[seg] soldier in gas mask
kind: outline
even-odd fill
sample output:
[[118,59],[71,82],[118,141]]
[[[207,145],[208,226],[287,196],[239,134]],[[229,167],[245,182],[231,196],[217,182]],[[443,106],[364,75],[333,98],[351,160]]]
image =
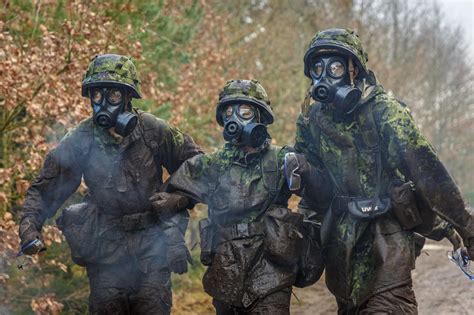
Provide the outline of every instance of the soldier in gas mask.
[[[417,306],[412,287],[411,273],[415,261],[414,232],[430,236],[437,215],[449,222],[460,235],[466,247],[465,254],[474,259],[474,217],[467,210],[458,188],[438,158],[432,147],[416,126],[407,107],[385,92],[367,66],[368,59],[356,34],[352,30],[338,29],[329,29],[317,33],[312,40],[304,57],[304,73],[313,82],[297,122],[296,150],[303,153],[309,161],[321,161],[329,171],[335,187],[335,196],[329,209],[319,209],[324,216],[321,235],[326,267],[326,280],[328,288],[336,297],[340,314],[398,313],[417,314]],[[317,102],[309,105],[310,96]]]
[[[319,195],[327,196],[331,194],[332,187],[324,171],[307,163],[302,155],[297,160],[289,147],[277,147],[270,144],[271,140],[266,127],[273,122],[273,114],[266,91],[257,80],[232,80],[226,84],[219,95],[215,119],[223,128],[223,135],[226,142],[224,148],[214,153],[197,156],[188,160],[171,176],[167,189],[184,193],[196,202],[204,203],[209,206],[208,218],[200,221],[201,243],[201,260],[208,268],[203,279],[204,290],[212,296],[217,314],[289,314],[289,309],[292,285],[298,284],[299,264],[303,236],[300,229],[303,223],[303,216],[287,209],[287,202],[292,190],[302,195],[310,194],[316,203]],[[310,272],[314,272],[313,283],[322,274],[322,264],[316,262]],[[312,260],[317,259],[318,255],[311,255]]]
[[61,140],[58,146],[47,155],[41,172],[28,190],[21,219],[19,233],[25,254],[34,254],[42,249],[41,230],[45,220],[52,217],[67,198],[75,192],[83,179],[88,189],[84,202],[67,207],[57,221],[70,246],[72,259],[78,264],[86,267],[90,283],[90,314],[170,314],[171,303],[170,271],[181,273],[186,272],[189,253],[184,242],[184,234],[187,224],[187,197],[168,193],[165,200],[157,195],[162,181],[163,166],[171,174],[187,159],[202,152],[190,137],[164,121],[148,113],[133,108],[131,100],[141,98],[140,84],[134,64],[129,57],[109,54],[96,56],[89,65],[82,84],[82,95],[90,99],[94,116],[84,120]]

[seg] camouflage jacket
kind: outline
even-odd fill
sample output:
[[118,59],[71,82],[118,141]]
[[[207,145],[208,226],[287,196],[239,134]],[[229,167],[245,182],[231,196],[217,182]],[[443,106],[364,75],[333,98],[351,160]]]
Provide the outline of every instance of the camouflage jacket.
[[[28,218],[36,227],[39,232],[45,220],[54,216],[59,207],[75,192],[83,179],[88,189],[88,200],[97,206],[100,213],[119,217],[124,215],[145,212],[151,209],[149,198],[153,193],[158,191],[162,183],[163,166],[172,174],[187,159],[202,152],[190,137],[147,112],[136,111],[139,117],[139,123],[132,133],[119,143],[108,132],[96,126],[90,118],[86,119],[65,135],[56,148],[46,156],[43,168],[28,190],[23,211],[22,220]],[[118,229],[111,229],[105,221],[103,234],[112,242],[124,244],[124,233]],[[125,257],[127,249],[114,246],[118,249],[108,261],[113,261]],[[146,248],[145,240],[135,239],[137,253],[139,247]],[[159,229],[151,229],[147,233],[159,233]],[[162,248],[159,255],[163,257]]]
[[[256,153],[246,153],[228,142],[223,149],[211,154],[197,156],[188,160],[174,173],[169,182],[169,189],[183,192],[196,201],[209,205],[209,213],[218,235],[220,229],[240,223],[247,223],[259,220],[269,203],[287,208],[287,202],[291,194],[287,187],[282,170],[284,155],[292,149],[288,147],[281,148],[272,146],[266,147]],[[214,298],[239,307],[247,307],[258,298],[285,287],[291,286],[294,282],[296,274],[296,266],[290,268],[281,266],[263,257],[264,241],[262,235],[244,238],[216,244],[214,259],[203,278],[204,289]],[[276,165],[267,162],[267,155],[276,155]],[[273,172],[272,180],[268,180],[265,172]],[[318,180],[324,181],[321,175]]]
[[[342,118],[337,117],[330,109],[322,107],[318,114],[319,124],[300,115],[297,122],[296,150],[305,154],[310,161],[321,161],[330,170],[338,187],[340,195],[369,198],[374,195],[376,184],[376,159],[364,140],[360,124],[364,117],[359,117],[364,107],[369,106],[375,122],[379,139],[383,168],[381,186],[381,196],[387,196],[390,183],[396,178],[406,181],[413,181],[418,191],[428,203],[430,208],[454,226],[461,234],[468,237],[472,230],[472,218],[466,210],[463,200],[456,185],[442,164],[431,146],[416,126],[407,108],[385,92],[382,86],[375,85],[367,89],[357,110],[352,114]],[[345,212],[330,211],[323,221],[323,240],[326,253],[326,281],[329,289],[339,299],[359,305],[373,294],[411,281],[411,270],[414,266],[414,254],[413,233],[402,229],[391,213],[385,216],[372,220],[360,220]],[[312,135],[319,133],[319,138],[316,142]]]

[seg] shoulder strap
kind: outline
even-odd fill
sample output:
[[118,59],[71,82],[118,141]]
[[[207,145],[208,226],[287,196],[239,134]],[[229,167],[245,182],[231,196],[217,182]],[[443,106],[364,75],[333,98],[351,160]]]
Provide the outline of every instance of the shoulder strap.
[[375,121],[373,107],[375,105],[374,101],[361,108],[361,112],[358,116],[358,120],[360,127],[362,135],[363,140],[369,148],[374,156],[376,161],[376,186],[374,195],[374,199],[372,207],[374,207],[378,203],[381,187],[382,175],[382,171],[383,167],[380,146],[380,140],[377,127]]
[[321,155],[320,156],[321,149],[321,130],[318,126],[316,122],[316,117],[318,113],[321,109],[321,103],[316,103],[314,104],[313,104],[310,110],[309,119],[309,127],[311,135],[312,136],[314,145],[318,159]]
[[281,149],[281,147],[274,146],[270,145],[267,151],[263,157],[261,161],[262,177],[265,188],[269,190],[269,198],[266,200],[257,216],[256,215],[255,221],[259,221],[264,213],[265,213],[272,204],[276,201],[284,183],[281,174],[278,163],[278,154]]
[[280,189],[280,174],[278,164],[278,153],[281,148],[274,146],[270,146],[261,161],[261,165],[263,181],[264,185],[267,189],[272,197],[272,199],[277,195]]
[[154,123],[150,118],[151,117],[147,117],[146,113],[141,111],[138,111],[139,117],[138,122],[139,120],[139,125],[142,130],[142,136],[145,144],[152,152],[154,156],[158,154],[159,146],[158,142],[157,141],[153,136],[153,132],[149,132],[149,130],[153,130],[156,127]]

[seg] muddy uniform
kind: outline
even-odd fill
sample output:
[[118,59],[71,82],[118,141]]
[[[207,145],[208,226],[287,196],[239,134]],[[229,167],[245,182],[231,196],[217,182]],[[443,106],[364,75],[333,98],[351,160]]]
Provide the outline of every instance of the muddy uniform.
[[97,243],[82,245],[96,247],[88,257],[78,257],[78,263],[86,265],[91,287],[90,305],[92,313],[110,312],[116,314],[127,313],[127,309],[142,314],[164,314],[169,313],[171,302],[170,276],[166,261],[166,250],[167,242],[158,217],[153,215],[149,198],[162,185],[162,167],[166,168],[169,173],[173,173],[185,160],[198,154],[199,150],[190,137],[150,114],[138,111],[139,124],[129,136],[123,139],[123,143],[117,143],[108,132],[94,125],[91,118],[87,119],[65,136],[56,148],[47,155],[41,174],[36,179],[28,191],[24,207],[23,219],[31,222],[40,231],[45,220],[52,217],[67,198],[75,192],[83,178],[88,188],[88,208],[95,207],[98,212],[98,231],[90,238]]
[[[272,207],[287,207],[287,201],[291,194],[286,186],[284,177],[282,173],[283,155],[291,149],[267,146],[257,153],[245,153],[231,144],[227,144],[224,148],[216,153],[198,156],[188,160],[170,179],[170,189],[184,192],[197,202],[208,204],[210,217],[215,227],[214,245],[215,255],[211,265],[207,270],[203,278],[204,290],[214,298],[213,302],[216,308],[217,314],[233,314],[238,311],[256,314],[288,314],[291,290],[297,273],[296,264],[283,264],[270,258],[265,254],[264,225],[262,218],[269,201],[273,200]],[[290,262],[296,257],[289,257]],[[232,230],[237,231],[233,236]]]
[[[448,222],[460,233],[472,254],[474,219],[466,210],[459,190],[428,142],[415,125],[407,107],[386,93],[381,85],[377,83],[372,72],[368,71],[365,64],[367,60],[357,36],[350,30],[330,29],[316,34],[305,57],[305,72],[312,80],[312,98],[318,101],[299,117],[297,123],[296,150],[305,154],[309,160],[321,161],[331,173],[337,189],[331,208],[324,216],[322,230],[322,243],[325,254],[326,282],[329,289],[336,297],[340,314],[367,313],[398,313],[415,314],[418,310],[411,284],[411,271],[415,266],[414,232],[403,228],[391,210],[380,216],[363,212],[383,209],[383,203],[374,208],[372,201],[376,194],[379,200],[388,200],[393,183],[413,182],[418,196],[426,202],[426,208],[431,209]],[[358,208],[360,212],[351,212],[360,200],[368,200],[368,206]],[[358,80],[355,73],[354,67],[358,69]]]
[[[171,174],[187,159],[201,153],[198,147],[190,137],[153,115],[132,109],[131,98],[142,98],[135,66],[129,57],[108,54],[96,56],[89,65],[82,84],[82,95],[90,99],[94,116],[83,121],[60,141],[59,145],[47,155],[41,172],[28,190],[19,229],[22,246],[41,239],[41,230],[45,220],[54,216],[59,207],[75,192],[83,179],[89,190],[84,202],[65,208],[57,222],[70,247],[72,259],[78,264],[86,267],[90,283],[90,313],[95,314],[169,314],[171,306],[170,270],[181,273],[186,271],[187,248],[184,243],[184,233],[187,223],[187,212],[180,211],[188,202],[168,202],[169,213],[153,200],[162,183],[163,167]],[[27,254],[32,255],[37,253],[36,245],[28,248]],[[182,196],[172,196],[171,200],[188,199]]]
[[[297,278],[299,254],[297,248],[301,241],[302,236],[295,227],[303,222],[302,216],[287,209],[287,201],[291,194],[287,186],[283,169],[285,154],[293,150],[288,147],[281,148],[269,144],[270,139],[263,124],[270,124],[273,120],[272,111],[265,91],[259,82],[251,80],[232,80],[227,83],[220,95],[217,111],[217,120],[224,128],[224,136],[227,141],[223,149],[211,154],[197,156],[186,161],[170,178],[168,190],[184,193],[195,201],[209,205],[209,217],[200,222],[209,222],[212,227],[206,234],[211,233],[210,241],[201,234],[201,259],[208,267],[203,279],[203,285],[206,292],[213,297],[213,301],[217,314],[289,314],[291,288]],[[332,186],[327,184],[328,179],[313,167],[305,166],[311,176],[302,173],[303,183],[310,191],[327,195]],[[204,243],[212,243],[211,250],[212,254],[203,259]],[[312,182],[305,182],[306,177],[312,178]],[[250,152],[244,149],[253,148]]]

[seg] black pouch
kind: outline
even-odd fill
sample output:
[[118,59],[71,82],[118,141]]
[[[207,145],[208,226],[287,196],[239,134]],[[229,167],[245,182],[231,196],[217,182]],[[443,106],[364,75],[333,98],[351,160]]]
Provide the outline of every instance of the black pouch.
[[200,245],[201,249],[200,258],[201,262],[204,266],[208,266],[212,265],[213,257],[214,259],[213,241],[214,229],[212,224],[209,218],[206,218],[199,221]]
[[266,211],[264,218],[265,228],[265,235],[264,242],[265,256],[272,261],[283,265],[287,265],[291,266],[297,263],[301,254],[303,243],[302,227],[303,223],[303,214],[293,212],[287,208],[279,207],[272,207]]
[[304,238],[302,252],[298,266],[298,271],[294,285],[295,287],[303,288],[311,285],[317,282],[320,278],[324,270],[324,265],[321,247],[321,242],[320,233],[321,225],[316,222],[308,220],[303,221],[303,228]]
[[422,223],[422,219],[417,205],[413,187],[411,182],[407,182],[400,185],[391,187],[390,192],[390,197],[392,202],[393,208],[393,212],[403,229],[410,230],[418,226]]
[[98,249],[99,213],[95,205],[85,202],[77,204],[74,204],[64,209],[60,217],[57,218],[56,223],[64,235],[71,251],[71,257],[74,262],[80,266],[84,266],[89,263],[94,263],[98,257]]
[[370,199],[362,199],[358,200],[358,199],[348,202],[347,208],[351,214],[358,218],[365,219],[370,219],[381,216],[391,210],[391,205],[390,198],[377,198],[374,207],[374,198]]

